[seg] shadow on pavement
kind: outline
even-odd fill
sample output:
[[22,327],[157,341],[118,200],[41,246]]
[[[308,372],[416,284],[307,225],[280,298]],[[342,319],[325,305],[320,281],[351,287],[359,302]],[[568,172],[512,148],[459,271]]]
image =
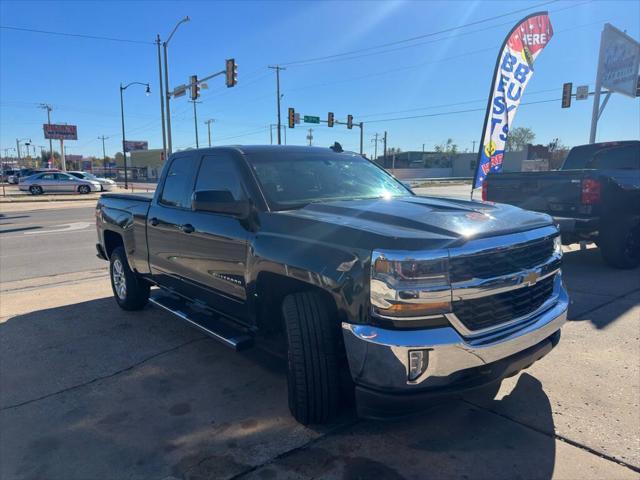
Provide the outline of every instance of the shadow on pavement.
[[488,410],[505,403],[525,403],[545,425],[545,430],[554,430],[550,403],[538,380],[524,373],[512,392],[501,400],[488,400],[481,406],[462,401],[453,401],[435,406],[423,415],[398,421],[381,422],[363,421],[339,435],[331,435],[312,445],[284,457],[252,474],[249,478],[333,478],[356,479],[460,478],[481,478],[502,479],[525,478],[548,479],[553,476],[556,453],[556,444],[553,435],[542,434]]
[[[605,264],[601,257],[599,249],[595,248],[584,250],[576,250],[564,253],[563,266],[563,278],[568,289],[570,298],[570,303],[568,319],[572,321],[590,321],[599,329],[605,328],[620,318],[633,307],[634,303],[623,298],[627,295],[640,291],[640,269],[628,270],[615,269]],[[615,314],[601,315],[592,315],[596,310],[615,303]]]
[[[240,356],[154,307],[138,312],[121,312],[110,297],[16,316],[0,325],[0,459],[0,478],[21,478],[224,478],[247,472],[273,470],[305,477],[329,473],[347,478],[464,477],[513,478],[525,472],[535,472],[535,478],[550,478],[555,458],[554,437],[536,432],[486,409],[504,402],[525,403],[550,433],[554,430],[549,402],[537,380],[524,374],[510,395],[483,408],[460,400],[440,405],[420,417],[390,423],[362,421],[351,427],[354,418],[342,418],[342,424],[307,429],[291,419],[287,406],[286,378],[279,360],[256,350]],[[343,431],[320,439],[338,426]]]

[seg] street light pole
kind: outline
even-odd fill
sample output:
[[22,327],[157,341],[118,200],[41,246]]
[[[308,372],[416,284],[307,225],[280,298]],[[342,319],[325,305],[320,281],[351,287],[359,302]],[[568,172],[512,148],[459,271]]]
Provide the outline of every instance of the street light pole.
[[197,116],[196,103],[200,103],[195,100],[191,100],[192,104],[193,102],[194,123],[195,132],[196,148],[199,148],[199,142],[198,129]]
[[159,77],[159,92],[160,98],[161,120],[162,133],[163,147],[163,151],[165,159],[167,155],[167,150],[166,129],[164,113],[164,93],[162,79],[162,69],[161,54],[160,45],[161,43],[159,34],[157,34],[156,42],[157,48],[158,59]]
[[127,166],[126,149],[125,128],[124,113],[123,92],[129,87],[133,85],[139,85],[146,86],[146,94],[148,95],[150,92],[150,86],[148,83],[136,82],[132,82],[124,86],[120,82],[120,92],[121,114],[122,136],[122,149],[124,165],[125,183],[125,189],[128,189],[128,173]]
[[168,61],[168,44],[179,26],[183,23],[187,22],[191,19],[187,16],[186,16],[176,24],[166,41],[163,42],[164,64],[165,87],[166,103],[166,118],[167,140],[167,154],[171,155],[172,151],[171,121],[170,106],[170,102],[171,94],[169,90]]

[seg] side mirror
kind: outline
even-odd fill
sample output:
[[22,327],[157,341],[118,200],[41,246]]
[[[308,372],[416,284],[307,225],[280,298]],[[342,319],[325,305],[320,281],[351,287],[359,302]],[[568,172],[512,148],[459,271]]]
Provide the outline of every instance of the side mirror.
[[203,211],[229,215],[241,218],[245,218],[249,216],[250,210],[250,203],[246,200],[235,200],[230,191],[226,190],[205,190],[194,192],[192,199],[192,211]]

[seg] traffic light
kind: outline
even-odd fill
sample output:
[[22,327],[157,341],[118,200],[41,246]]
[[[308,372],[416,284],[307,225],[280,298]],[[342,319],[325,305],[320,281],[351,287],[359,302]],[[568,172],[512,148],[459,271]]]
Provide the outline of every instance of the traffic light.
[[565,83],[563,84],[562,95],[562,108],[568,108],[571,106],[572,92],[572,84],[570,81],[569,83]]
[[347,127],[348,129],[352,129],[353,125],[353,115],[348,115],[347,118]]
[[327,125],[329,127],[333,127],[334,125],[334,114],[333,112],[329,112],[328,114]]
[[234,87],[237,83],[237,64],[235,63],[235,59],[226,59],[226,87]]
[[639,75],[637,80],[636,93],[635,97],[640,97],[640,75]]
[[191,100],[196,100],[200,95],[200,87],[198,83],[197,75],[193,75],[191,76],[190,77],[190,96]]
[[290,108],[292,107],[288,108],[288,124],[289,128],[294,128],[295,126],[295,112],[294,108]]

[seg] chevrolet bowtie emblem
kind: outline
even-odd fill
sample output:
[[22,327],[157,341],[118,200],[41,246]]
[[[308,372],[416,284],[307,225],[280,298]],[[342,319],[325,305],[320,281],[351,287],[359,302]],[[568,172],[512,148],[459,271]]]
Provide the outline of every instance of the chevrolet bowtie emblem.
[[524,277],[523,276],[522,283],[529,285],[527,286],[531,286],[535,285],[540,276],[539,272],[534,271],[530,271]]

